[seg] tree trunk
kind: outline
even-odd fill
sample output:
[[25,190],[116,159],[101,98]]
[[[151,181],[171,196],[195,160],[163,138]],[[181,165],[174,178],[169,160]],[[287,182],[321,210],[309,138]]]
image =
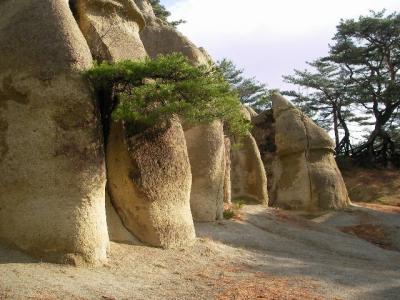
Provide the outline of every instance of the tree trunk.
[[339,149],[342,154],[343,152],[345,156],[349,156],[350,154],[351,147],[350,136],[350,132],[346,122],[341,112],[341,108],[339,106],[339,108],[337,111],[337,117],[341,127],[342,127],[344,131],[344,135],[342,139],[339,144]]
[[334,130],[335,138],[335,142],[336,148],[335,146],[335,151],[337,154],[341,151],[340,146],[338,123],[338,115],[337,106],[335,105],[334,104],[332,108],[333,110],[333,120]]

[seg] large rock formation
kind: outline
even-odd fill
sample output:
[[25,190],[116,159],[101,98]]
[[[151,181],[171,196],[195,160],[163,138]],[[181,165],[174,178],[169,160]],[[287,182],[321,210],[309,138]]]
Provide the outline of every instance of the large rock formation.
[[2,0],[0,4],[0,168],[0,239],[34,255],[51,261],[77,263],[82,261],[93,263],[105,260],[108,243],[105,209],[105,175],[103,146],[96,103],[79,73],[92,65],[91,54],[68,6],[67,1],[51,0],[26,0],[22,1]]
[[189,202],[190,197],[191,177],[190,168],[185,140],[182,128],[178,121],[172,120],[168,126],[151,128],[141,133],[128,138],[120,123],[112,123],[107,150],[107,162],[108,186],[114,205],[124,224],[133,234],[141,240],[152,245],[167,248],[186,245],[192,243],[195,237],[193,222]]
[[[272,168],[273,186],[270,194],[274,197],[273,202],[278,206],[286,208],[311,210],[318,209],[342,208],[349,205],[349,200],[346,188],[340,172],[336,164],[334,156],[334,143],[327,133],[315,124],[288,101],[277,93],[272,100],[274,125],[265,126],[270,128],[269,132],[274,133],[275,147],[271,147],[275,153],[272,161],[267,164]],[[264,116],[255,117],[254,123],[256,127],[264,126],[257,118],[269,119]],[[260,148],[265,151],[259,134],[255,134],[260,142]]]
[[[234,145],[236,143],[239,145],[233,147],[231,151],[231,170],[232,192],[232,199],[239,199],[257,203],[268,204],[267,178],[263,162],[256,142],[251,133],[249,133],[239,139],[232,137]],[[242,112],[246,119],[250,121],[251,119],[251,112],[255,112],[246,107],[243,107]]]
[[[111,127],[105,131],[107,145],[106,149],[108,188],[112,201],[126,228],[142,241],[151,245],[167,248],[191,244],[195,237],[194,227],[189,203],[190,199],[191,175],[189,162],[183,130],[178,120],[172,120],[170,125],[165,128],[156,127],[136,134],[128,139],[125,124],[109,121],[110,103],[116,100],[102,95],[105,99],[100,99],[103,107],[103,118],[106,128]],[[108,2],[99,0],[94,1],[77,0],[77,11],[80,27],[86,38],[91,49],[102,60],[142,59],[147,55],[139,36],[139,30],[144,24],[143,17],[133,1],[129,0]],[[129,236],[120,229],[116,238],[129,240]],[[101,51],[98,51],[98,44],[102,45]]]
[[222,219],[223,215],[224,192],[225,182],[225,170],[226,166],[225,155],[225,140],[221,121],[214,121],[212,124],[202,125],[190,128],[185,130],[185,134],[188,150],[193,179],[192,186],[190,203],[194,220],[202,222],[212,221]]
[[[193,217],[197,221],[212,221],[223,218],[224,186],[226,162],[224,144],[223,125],[219,122],[215,122],[211,124],[187,128],[185,133],[193,179],[191,191],[191,205]],[[141,9],[146,21],[146,27],[141,31],[140,35],[146,50],[150,57],[154,58],[160,54],[182,53],[195,65],[205,65],[209,63],[209,57],[202,50],[198,48],[174,28],[157,18],[147,0],[135,0],[137,4]],[[229,193],[225,193],[226,197],[229,197]]]

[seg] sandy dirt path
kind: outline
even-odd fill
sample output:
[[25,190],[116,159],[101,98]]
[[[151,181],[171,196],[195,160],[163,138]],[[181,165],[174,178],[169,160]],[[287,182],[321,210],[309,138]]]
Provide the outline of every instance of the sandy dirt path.
[[199,239],[193,247],[175,250],[164,250],[138,245],[111,244],[109,262],[104,266],[93,268],[78,268],[39,262],[19,252],[0,247],[0,299],[210,299],[400,299],[400,253],[394,249],[385,249],[354,234],[341,232],[341,227],[358,225],[360,213],[370,215],[393,231],[391,238],[396,239],[400,230],[400,214],[366,207],[357,207],[348,211],[325,215],[313,220],[302,219],[284,211],[256,206],[244,206],[236,219],[204,224],[195,224]]

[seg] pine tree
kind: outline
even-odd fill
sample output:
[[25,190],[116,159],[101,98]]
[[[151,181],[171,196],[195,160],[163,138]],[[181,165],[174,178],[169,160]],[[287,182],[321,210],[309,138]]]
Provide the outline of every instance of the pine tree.
[[396,13],[386,15],[384,11],[378,13],[372,12],[370,16],[362,16],[357,20],[342,20],[337,28],[337,32],[334,38],[335,43],[331,46],[330,53],[326,60],[336,63],[347,70],[350,84],[349,89],[353,102],[362,107],[366,113],[374,119],[374,128],[368,137],[366,142],[359,146],[355,154],[371,162],[380,162],[386,165],[388,161],[394,159],[400,145],[396,145],[387,128],[388,124],[392,122],[400,105],[400,14]]
[[158,18],[174,27],[176,27],[181,24],[184,23],[186,23],[186,21],[182,20],[172,21],[168,21],[168,17],[172,16],[171,15],[171,14],[160,2],[160,0],[148,0],[151,5],[152,5],[154,13]]
[[242,103],[251,107],[257,111],[265,110],[269,105],[269,100],[270,92],[267,88],[265,84],[261,83],[254,78],[246,78],[243,73],[244,73],[244,69],[238,69],[236,65],[232,61],[228,59],[224,59],[216,63],[218,68],[222,73],[227,82],[238,92],[240,100]]
[[85,73],[96,91],[108,90],[110,95],[115,95],[113,103],[108,105],[112,108],[112,119],[124,121],[133,132],[139,128],[146,128],[167,120],[174,116],[180,116],[185,122],[195,124],[208,123],[214,120],[222,120],[232,134],[241,136],[247,133],[250,128],[250,124],[242,115],[240,102],[237,94],[224,79],[218,69],[204,66],[194,66],[181,54],[172,54],[170,55],[160,55],[155,59],[147,59],[143,61],[135,61],[105,62],[96,65]]
[[[284,80],[289,83],[303,87],[306,90],[300,91],[284,91],[281,93],[292,97],[292,101],[307,115],[313,119],[315,123],[327,130],[333,130],[334,132],[336,147],[336,154],[350,155],[352,147],[350,137],[350,131],[348,126],[348,122],[355,121],[361,122],[364,118],[355,116],[351,109],[351,99],[347,92],[349,83],[346,77],[346,71],[338,65],[324,61],[320,59],[308,64],[314,71],[304,70],[305,71],[294,70],[295,74],[290,76],[284,76]],[[343,130],[343,137],[340,136],[340,130]]]

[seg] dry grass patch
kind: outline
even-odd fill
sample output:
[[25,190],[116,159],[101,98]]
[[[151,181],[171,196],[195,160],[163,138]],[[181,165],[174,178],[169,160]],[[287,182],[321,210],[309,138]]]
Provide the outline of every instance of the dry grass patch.
[[365,169],[354,167],[353,168],[342,170],[343,177],[345,181],[349,194],[351,200],[355,202],[371,202],[396,206],[400,206],[400,170],[394,170]]
[[352,234],[356,236],[361,239],[365,240],[381,248],[390,250],[394,250],[391,242],[384,230],[381,226],[373,224],[362,224],[358,225],[345,227],[340,228],[341,231],[345,233]]
[[309,279],[297,277],[285,277],[268,275],[262,272],[252,272],[245,267],[227,267],[218,281],[216,287],[221,291],[217,294],[216,299],[221,300],[251,300],[255,299],[276,300],[303,299],[308,300],[327,299],[318,290],[319,286],[313,281]]

